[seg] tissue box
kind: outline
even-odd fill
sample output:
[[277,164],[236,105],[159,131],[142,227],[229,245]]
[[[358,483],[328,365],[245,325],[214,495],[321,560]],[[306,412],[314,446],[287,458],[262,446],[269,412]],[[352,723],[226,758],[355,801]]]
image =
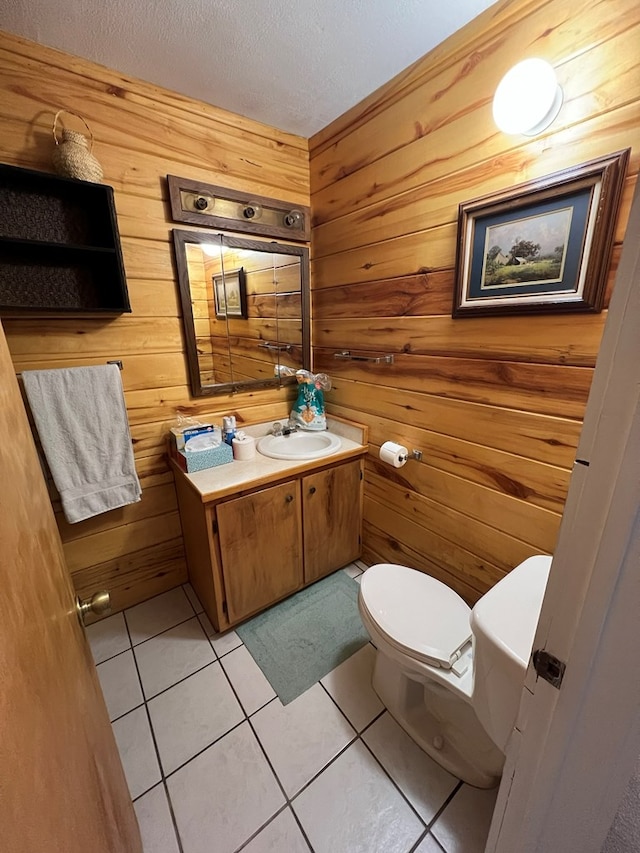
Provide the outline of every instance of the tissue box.
[[170,449],[175,459],[177,452],[183,450],[185,445],[186,440],[192,437],[204,433],[211,432],[215,429],[213,424],[205,424],[184,428],[179,428],[175,427],[170,429]]
[[217,447],[196,451],[189,451],[179,450],[174,458],[181,469],[187,473],[191,473],[207,469],[228,463],[233,461],[233,452],[231,446],[223,443]]

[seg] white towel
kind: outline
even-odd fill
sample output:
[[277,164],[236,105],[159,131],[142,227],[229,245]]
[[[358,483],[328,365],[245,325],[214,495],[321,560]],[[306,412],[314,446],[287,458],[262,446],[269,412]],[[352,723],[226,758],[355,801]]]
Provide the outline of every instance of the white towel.
[[108,365],[23,372],[22,376],[26,393],[46,457],[56,486],[60,495],[65,516],[71,524],[140,500],[141,490],[135,467],[119,367]]

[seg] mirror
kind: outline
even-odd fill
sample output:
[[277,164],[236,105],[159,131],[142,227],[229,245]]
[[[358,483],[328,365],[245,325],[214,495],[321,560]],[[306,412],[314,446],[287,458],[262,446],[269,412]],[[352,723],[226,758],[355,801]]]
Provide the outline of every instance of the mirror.
[[310,369],[309,266],[309,251],[304,247],[222,235],[217,235],[174,229],[173,235],[183,315],[191,389],[195,397],[262,387],[273,387],[296,380],[278,375],[278,366]]

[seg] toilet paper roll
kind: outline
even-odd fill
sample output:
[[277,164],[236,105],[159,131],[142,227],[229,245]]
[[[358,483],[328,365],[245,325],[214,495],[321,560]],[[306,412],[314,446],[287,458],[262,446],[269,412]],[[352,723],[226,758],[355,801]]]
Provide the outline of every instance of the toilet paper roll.
[[380,447],[379,458],[383,461],[397,468],[401,467],[407,462],[408,454],[407,448],[392,441],[387,441]]
[[234,459],[242,461],[253,459],[256,454],[256,447],[255,440],[252,436],[246,435],[233,437],[232,444]]

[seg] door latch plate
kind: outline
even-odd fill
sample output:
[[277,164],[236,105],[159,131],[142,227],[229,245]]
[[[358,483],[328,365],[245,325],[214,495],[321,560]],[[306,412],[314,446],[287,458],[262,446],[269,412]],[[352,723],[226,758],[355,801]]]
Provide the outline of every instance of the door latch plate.
[[533,654],[533,663],[536,673],[545,680],[558,689],[560,688],[566,668],[566,664],[543,649],[538,649]]

